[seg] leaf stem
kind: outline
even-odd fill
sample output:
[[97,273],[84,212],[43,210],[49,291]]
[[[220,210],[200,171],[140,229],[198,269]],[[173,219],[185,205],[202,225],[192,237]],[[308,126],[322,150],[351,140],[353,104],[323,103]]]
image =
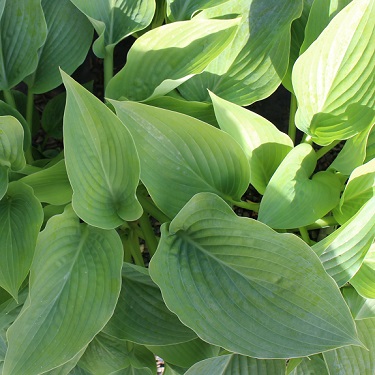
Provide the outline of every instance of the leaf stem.
[[148,214],[144,211],[140,219],[139,220],[139,224],[144,237],[144,239],[147,245],[147,247],[151,257],[155,254],[158,244],[158,242],[150,222]]
[[309,234],[306,228],[307,227],[300,227],[299,230],[302,238],[308,245],[312,245],[311,238],[310,240]]
[[129,239],[130,245],[130,249],[132,257],[136,265],[145,267],[145,266],[140,248],[139,244],[139,240],[137,235],[136,232],[136,228],[134,228],[138,225],[135,223],[129,223],[131,230]]
[[113,76],[113,71],[114,67],[113,62],[114,48],[115,47],[112,46],[105,48],[104,65],[104,88],[106,88],[109,82]]
[[16,103],[12,92],[10,91],[12,90],[3,90],[4,98],[7,103],[15,109],[17,109]]
[[317,151],[316,150],[316,155],[317,159],[320,159],[322,157],[332,149],[338,144],[342,141],[341,140],[337,140],[328,145],[323,147]]
[[244,201],[231,201],[231,203],[238,207],[246,209],[252,211],[258,212],[260,204],[258,203],[252,202],[248,200]]
[[141,193],[140,192],[137,196],[139,201],[141,204],[144,210],[162,224],[162,223],[170,221],[170,220],[161,210],[157,208],[150,198],[149,198],[145,196]]
[[289,121],[288,134],[292,141],[295,143],[296,135],[295,116],[297,109],[297,103],[296,96],[293,94],[291,94],[290,107]]
[[338,225],[338,223],[334,217],[335,216],[326,216],[305,227],[308,230],[320,229],[323,228]]

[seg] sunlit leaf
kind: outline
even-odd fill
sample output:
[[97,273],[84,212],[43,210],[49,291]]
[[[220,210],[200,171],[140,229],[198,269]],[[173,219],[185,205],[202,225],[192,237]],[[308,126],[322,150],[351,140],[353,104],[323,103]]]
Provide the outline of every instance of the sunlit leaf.
[[282,229],[301,227],[312,223],[326,214],[338,204],[341,186],[338,178],[332,173],[328,171],[319,172],[310,177],[314,171],[317,161],[316,153],[310,145],[306,144],[300,144],[290,151],[278,168],[272,177],[267,187],[260,205],[259,216],[259,220],[273,228]]
[[220,128],[231,135],[240,145],[248,158],[251,172],[250,183],[257,189],[259,193],[263,194],[272,176],[289,151],[293,148],[293,142],[288,136],[277,129],[274,125],[264,118],[257,114],[230,102],[224,100],[212,93],[210,93],[213,103],[215,112]]
[[247,189],[249,180],[249,166],[245,155],[239,145],[226,133],[191,117],[179,113],[145,105],[140,103],[122,102],[113,101],[117,114],[132,134],[139,153],[141,164],[141,179],[157,206],[170,217],[174,217],[194,194],[204,191],[213,192],[230,201],[238,201]]
[[46,24],[41,5],[41,0],[1,0],[0,5],[0,37],[1,41],[0,54],[0,90],[9,89],[19,83],[36,69],[38,60],[38,51],[45,41],[47,32]]
[[120,290],[123,251],[120,238],[114,230],[103,230],[80,223],[72,208],[68,206],[64,213],[50,219],[45,229],[39,236],[30,275],[30,294],[20,314],[7,333],[9,346],[4,365],[3,375],[25,375],[25,368],[30,375],[48,371],[69,361],[92,340],[97,333],[103,328],[113,313]]
[[204,340],[234,352],[259,358],[289,358],[309,355],[345,345],[358,344],[352,318],[335,282],[326,273],[320,261],[308,245],[294,235],[277,233],[265,225],[252,219],[237,217],[227,204],[213,193],[201,193],[192,198],[169,225],[163,223],[161,242],[150,264],[150,275],[160,287],[167,307],[177,315],[183,323],[191,328]]
[[139,101],[148,99],[166,94],[194,75],[203,71],[211,61],[223,51],[233,39],[236,33],[239,19],[225,20],[203,20],[194,18],[193,20],[177,22],[159,27],[144,34],[134,43],[127,56],[127,61],[124,67],[108,84],[106,94],[108,98],[117,99],[124,97],[130,100]]
[[375,120],[375,85],[371,84],[373,80],[375,69],[375,50],[371,47],[375,42],[375,4],[373,0],[353,0],[350,4],[337,14],[316,40],[300,57],[294,65],[292,80],[299,105],[296,117],[296,124],[298,128],[311,136],[315,143],[326,145],[337,139],[347,139],[367,128]]
[[70,183],[73,189],[73,207],[78,216],[89,224],[106,229],[114,228],[122,224],[126,220],[136,220],[142,215],[142,208],[134,195],[139,179],[139,165],[138,156],[130,133],[108,107],[63,72],[63,78],[67,91],[67,101],[64,118],[64,140],[65,162]]

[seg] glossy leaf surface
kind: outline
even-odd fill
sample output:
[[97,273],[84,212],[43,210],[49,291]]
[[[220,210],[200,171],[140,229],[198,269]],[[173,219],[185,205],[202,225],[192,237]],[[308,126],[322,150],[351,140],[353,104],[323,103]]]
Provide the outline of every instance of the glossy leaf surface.
[[29,271],[33,257],[38,234],[43,222],[43,211],[40,203],[35,197],[31,188],[19,182],[14,182],[9,185],[8,189],[2,200],[0,200],[0,256],[1,260],[0,267],[0,286],[6,290],[17,300],[18,291],[23,281],[26,277]]
[[106,92],[108,98],[117,99],[124,97],[129,100],[140,101],[163,95],[169,92],[194,75],[203,71],[211,61],[223,51],[233,39],[236,33],[239,19],[225,20],[208,20],[194,19],[189,21],[176,22],[171,24],[165,25],[150,31],[138,38],[128,53],[126,65],[109,83]]
[[226,203],[212,193],[202,193],[196,195],[180,212],[169,225],[162,225],[162,237],[157,251],[150,263],[150,275],[161,289],[166,304],[181,320],[184,324],[190,327],[204,340],[234,352],[260,358],[287,358],[309,355],[336,347],[357,343],[354,325],[349,311],[335,283],[326,273],[322,265],[309,246],[292,234],[280,234],[255,220],[237,217]]
[[114,230],[106,231],[80,223],[72,208],[68,206],[63,214],[50,219],[45,229],[39,236],[30,275],[30,293],[22,311],[7,333],[9,346],[4,365],[3,375],[23,375],[26,368],[30,375],[48,371],[69,361],[92,340],[108,321],[114,310],[120,290],[121,282],[121,272],[123,252],[120,238]]
[[314,171],[317,162],[316,153],[310,145],[306,144],[300,144],[290,151],[278,168],[272,177],[267,187],[261,202],[258,219],[273,228],[282,229],[301,227],[312,223],[326,214],[338,204],[341,186],[338,179],[333,173],[325,171],[314,174],[312,178],[310,178]]
[[141,179],[157,206],[170,217],[174,217],[194,194],[204,191],[214,192],[229,201],[238,201],[247,189],[249,180],[249,166],[245,155],[239,145],[228,134],[200,121],[182,114],[137,103],[113,101],[117,114],[131,133],[139,153],[141,164]]
[[109,108],[67,75],[63,73],[63,78],[67,91],[67,101],[64,118],[65,161],[68,175],[73,191],[73,207],[78,216],[89,224],[106,229],[114,228],[120,225],[126,220],[136,220],[142,215],[142,208],[134,195],[139,179],[139,165],[138,156],[131,136],[129,132]]

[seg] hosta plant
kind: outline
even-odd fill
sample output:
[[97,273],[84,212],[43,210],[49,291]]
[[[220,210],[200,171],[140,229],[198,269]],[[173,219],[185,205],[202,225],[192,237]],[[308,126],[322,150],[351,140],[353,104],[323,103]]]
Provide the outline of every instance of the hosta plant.
[[[4,375],[73,374],[156,374],[155,355],[164,359],[166,375],[170,375],[375,374],[375,102],[375,0],[93,0],[1,0],[0,7],[0,197],[0,373]],[[252,111],[255,103],[269,97],[282,85],[291,98],[288,130]],[[89,55],[104,66],[93,85],[73,73]],[[120,55],[127,61],[120,66],[116,58]]]

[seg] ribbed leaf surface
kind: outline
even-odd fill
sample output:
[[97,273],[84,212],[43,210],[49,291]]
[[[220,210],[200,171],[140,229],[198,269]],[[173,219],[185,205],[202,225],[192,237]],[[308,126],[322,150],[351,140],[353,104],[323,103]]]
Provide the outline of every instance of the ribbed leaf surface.
[[293,371],[288,374],[292,375],[330,375],[328,372],[323,358],[320,356],[315,355],[307,358],[303,358],[300,364]]
[[345,299],[345,300],[349,307],[355,320],[358,320],[370,318],[375,318],[375,299],[369,299],[365,298],[358,294],[354,288],[350,286],[347,286],[342,289],[342,293]]

